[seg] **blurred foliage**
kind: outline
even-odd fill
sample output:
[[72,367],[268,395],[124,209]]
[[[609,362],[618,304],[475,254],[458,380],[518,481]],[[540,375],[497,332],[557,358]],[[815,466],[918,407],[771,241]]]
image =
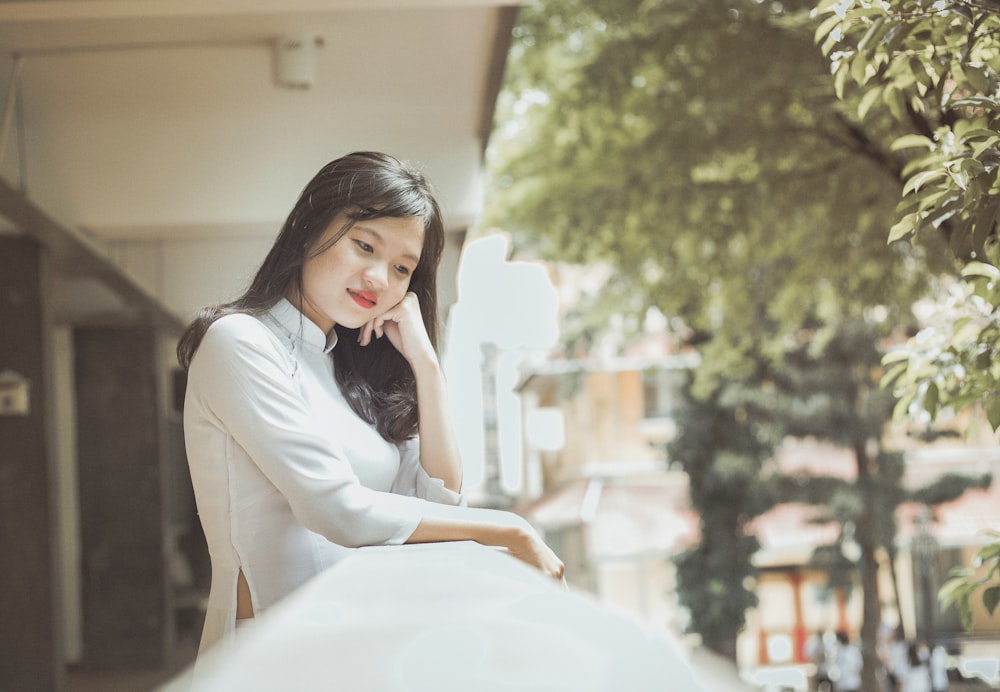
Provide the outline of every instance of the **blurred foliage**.
[[[943,234],[955,256],[963,263],[964,284],[956,285],[931,324],[899,350],[886,356],[885,386],[892,386],[899,397],[895,417],[934,421],[942,410],[981,409],[993,431],[1000,429],[1000,253],[996,232],[1000,201],[1000,4],[985,0],[893,0],[885,3],[856,0],[823,0],[816,8],[822,22],[814,35],[831,61],[838,96],[856,103],[858,120],[890,116],[904,131],[892,144],[893,151],[907,153],[907,162],[902,171],[905,182],[897,209],[898,220],[887,235],[890,243],[903,237],[918,242]],[[978,579],[969,570],[958,573],[940,592],[943,604],[957,604],[966,627],[971,626],[971,597],[980,587],[990,613],[997,605],[1000,575],[995,567]],[[1000,541],[982,549],[977,560],[998,560]]]
[[989,488],[992,482],[992,476],[988,473],[976,477],[949,473],[941,476],[931,485],[914,491],[911,495],[911,500],[930,506],[947,503],[959,498],[968,490],[973,488],[984,489]]
[[987,244],[996,238],[995,226],[1000,207],[1000,181],[996,180],[1000,159],[1000,102],[997,91],[1000,68],[1000,6],[963,0],[895,0],[891,2],[871,2],[864,0],[825,0],[817,5],[817,13],[824,20],[814,35],[831,60],[837,94],[842,98],[852,87],[862,93],[856,104],[859,121],[887,113],[906,130],[891,145],[892,150],[908,153],[902,173],[906,180],[898,210],[901,218],[889,233],[889,240],[944,232],[955,255],[964,260],[984,257]]
[[680,317],[698,340],[704,361],[695,390],[705,395],[716,377],[746,374],[751,353],[780,362],[804,324],[835,332],[839,320],[869,311],[885,325],[911,321],[909,306],[927,285],[928,268],[947,264],[938,248],[884,242],[900,192],[901,158],[881,143],[893,139],[888,117],[870,130],[859,129],[850,107],[837,99],[830,84],[829,65],[813,42],[812,3],[705,0],[696,3],[674,2],[543,0],[521,10],[489,156],[490,188],[483,225],[499,225],[513,234],[517,251],[554,260],[579,263],[610,262],[615,270],[595,309],[641,315],[653,304],[664,314]]
[[1000,6],[989,2],[905,0],[876,3],[847,0],[825,0],[816,9],[822,21],[814,36],[830,59],[838,95],[856,102],[858,119],[891,117],[903,130],[890,147],[908,158],[902,172],[905,182],[897,209],[898,220],[887,235],[890,242],[906,237],[915,242],[944,235],[956,257],[964,264],[965,285],[956,288],[942,310],[943,320],[912,338],[906,347],[886,357],[892,367],[885,381],[901,396],[896,418],[934,420],[942,409],[982,408],[993,430],[1000,429],[1000,277],[997,227],[1000,199]]
[[912,419],[932,423],[944,409],[958,410],[969,408],[982,411],[993,430],[1000,428],[1000,291],[1000,271],[994,263],[971,261],[961,270],[965,281],[951,286],[946,299],[940,303],[933,321],[919,332],[903,346],[887,354],[884,360],[887,369],[882,386],[893,388],[899,398],[895,416],[897,420]]
[[745,624],[745,612],[758,603],[749,578],[756,576],[751,559],[760,545],[749,530],[750,521],[771,507],[771,500],[756,481],[774,447],[758,420],[749,418],[739,404],[723,404],[726,388],[720,387],[711,397],[692,397],[689,386],[684,390],[683,403],[677,410],[678,435],[668,444],[667,457],[679,463],[689,476],[691,501],[701,520],[701,540],[697,545],[676,558],[679,601],[690,614],[689,630],[699,633],[706,646],[736,660],[736,637]]
[[944,608],[954,604],[959,610],[963,625],[968,631],[973,627],[972,599],[977,592],[982,590],[982,601],[988,613],[992,616],[1000,603],[1000,532],[989,532],[992,541],[977,552],[970,566],[955,568],[950,578],[942,587],[939,593],[939,598]]

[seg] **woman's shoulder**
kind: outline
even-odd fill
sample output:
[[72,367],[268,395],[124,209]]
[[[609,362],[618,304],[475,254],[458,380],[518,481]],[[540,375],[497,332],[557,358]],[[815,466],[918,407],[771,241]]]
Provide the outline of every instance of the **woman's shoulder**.
[[205,332],[205,340],[211,339],[215,341],[233,341],[264,338],[271,332],[262,321],[255,316],[245,313],[230,313],[215,319]]
[[218,318],[208,327],[198,351],[203,349],[211,351],[231,352],[244,350],[257,351],[265,350],[270,351],[274,350],[281,351],[279,340],[269,327],[258,317],[245,313],[231,313]]
[[192,357],[188,371],[188,391],[194,399],[217,396],[219,392],[231,391],[235,388],[251,388],[260,377],[272,377],[278,375],[293,376],[298,368],[297,361],[287,346],[271,330],[267,324],[253,315],[241,313],[233,313],[219,317],[208,326],[198,347]]

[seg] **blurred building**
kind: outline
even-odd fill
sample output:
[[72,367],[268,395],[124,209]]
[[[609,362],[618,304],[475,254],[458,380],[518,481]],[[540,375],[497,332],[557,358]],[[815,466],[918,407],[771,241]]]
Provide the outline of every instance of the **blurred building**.
[[603,601],[623,609],[652,626],[676,632],[683,628],[675,596],[673,556],[698,541],[698,518],[690,506],[686,473],[668,466],[663,447],[675,432],[671,412],[686,371],[697,361],[692,355],[665,355],[660,358],[614,358],[589,361],[549,361],[531,369],[518,385],[523,419],[525,500],[514,508],[545,531],[546,538],[567,564],[567,580],[596,594]]
[[[975,651],[981,642],[1000,641],[1000,622],[989,615],[978,597],[974,604],[974,626],[971,632],[964,631],[956,607],[941,611],[936,595],[954,567],[969,565],[973,554],[989,539],[986,532],[1000,526],[1000,447],[952,442],[933,445],[908,443],[904,486],[915,490],[949,473],[976,476],[992,474],[994,481],[987,490],[972,489],[956,500],[936,506],[931,512],[918,503],[905,503],[897,509],[896,556],[878,553],[880,598],[885,629],[901,625],[910,641],[927,637],[948,643],[954,652],[960,652],[965,644]],[[844,540],[842,526],[816,523],[817,508],[806,505],[783,503],[755,520],[752,525],[762,548],[754,558],[760,573],[756,584],[760,605],[752,612],[740,644],[740,660],[757,665],[783,665],[807,663],[804,645],[810,633],[842,630],[857,639],[862,621],[862,596],[860,580],[855,570],[848,586],[831,588],[828,571],[818,567],[812,557],[817,546],[830,546],[840,542],[844,560],[857,561],[859,548]],[[855,461],[849,452],[812,440],[787,440],[778,454],[778,468],[853,478]]]
[[[528,367],[518,388],[522,404],[526,501],[516,508],[541,527],[566,561],[569,580],[653,626],[680,633],[686,620],[674,596],[673,557],[698,541],[699,523],[689,504],[686,475],[672,468],[663,448],[674,432],[672,413],[678,401],[677,388],[687,370],[697,362],[693,355],[676,351],[669,339],[660,339],[660,357],[654,356],[646,339],[642,357],[555,360]],[[806,666],[805,641],[812,632],[843,630],[857,638],[862,618],[860,582],[855,569],[849,587],[831,588],[831,573],[812,559],[816,548],[839,543],[850,553],[852,542],[843,540],[844,526],[817,522],[818,507],[786,502],[757,518],[752,527],[762,547],[754,558],[759,574],[755,586],[760,605],[748,613],[748,623],[737,644],[740,666],[749,669],[772,666]],[[1000,625],[977,601],[973,633],[963,632],[956,609],[940,613],[935,596],[952,567],[968,564],[972,554],[987,540],[985,530],[1000,528],[1000,481],[986,490],[975,490],[936,508],[930,521],[920,521],[924,507],[908,503],[898,509],[897,557],[891,567],[887,555],[880,555],[880,592],[885,623],[902,625],[912,639],[925,633],[960,644],[1000,640]],[[970,441],[949,434],[930,444],[898,432],[892,443],[906,452],[905,486],[917,488],[947,473],[1000,477],[1000,450],[993,436],[984,431]],[[852,452],[810,439],[787,439],[775,457],[780,470],[854,478],[856,470]],[[934,610],[928,611],[928,598],[934,598]]]

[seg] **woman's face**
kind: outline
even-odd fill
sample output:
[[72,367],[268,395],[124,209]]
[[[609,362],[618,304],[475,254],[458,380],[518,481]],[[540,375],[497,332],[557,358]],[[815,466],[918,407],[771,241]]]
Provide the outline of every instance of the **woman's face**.
[[[310,254],[302,268],[302,295],[300,300],[289,297],[307,317],[328,334],[336,323],[349,328],[357,328],[398,304],[407,293],[412,275],[420,259],[424,238],[423,220],[418,217],[389,217],[358,221],[335,243],[318,254]],[[343,227],[347,219],[341,214],[330,225],[316,243],[315,248],[323,248]]]

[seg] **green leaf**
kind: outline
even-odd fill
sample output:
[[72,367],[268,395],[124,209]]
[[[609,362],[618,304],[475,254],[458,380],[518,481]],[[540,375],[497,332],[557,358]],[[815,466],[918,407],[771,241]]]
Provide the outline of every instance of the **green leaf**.
[[975,91],[980,92],[988,92],[990,89],[989,79],[985,66],[967,64],[963,65],[963,71],[968,82]]
[[960,160],[959,166],[962,171],[970,175],[975,176],[982,175],[985,171],[985,167],[983,163],[975,158],[965,157]]
[[934,146],[933,140],[923,135],[915,134],[908,134],[900,137],[893,141],[890,147],[891,151],[897,151],[909,148],[922,148],[932,150]]
[[865,51],[869,44],[877,34],[881,28],[885,20],[885,16],[876,18],[863,37],[858,43],[857,47],[859,52]]
[[930,415],[931,419],[936,419],[939,407],[939,388],[933,381],[928,385],[921,403],[924,410]]
[[848,13],[850,19],[855,20],[867,17],[883,17],[887,14],[887,10],[879,3],[865,4],[852,10]]
[[879,100],[882,95],[881,91],[877,89],[871,89],[866,91],[860,100],[857,111],[859,120],[864,120],[866,116],[874,104]]
[[891,388],[894,382],[900,378],[908,369],[908,363],[904,362],[893,365],[880,379],[880,386],[885,389]]
[[851,62],[851,77],[858,86],[864,86],[868,81],[870,73],[868,69],[868,61],[861,55],[856,55]]
[[916,232],[917,214],[913,214],[908,214],[901,219],[890,229],[887,242],[892,243]]
[[894,350],[887,353],[882,357],[881,361],[883,365],[888,365],[904,361],[908,361],[910,357],[909,351],[901,348],[900,349]]
[[840,17],[835,14],[829,17],[818,26],[814,34],[814,42],[819,43],[833,31],[835,27],[839,26],[843,21]]
[[894,118],[899,121],[904,121],[907,116],[905,97],[901,89],[895,88],[887,89],[884,96],[884,100],[889,108]]
[[951,104],[952,109],[965,107],[978,108],[984,108],[994,110],[1000,105],[996,99],[985,96],[972,96],[955,100]]
[[994,559],[1000,558],[1000,541],[998,541],[985,546],[976,553],[976,557],[980,560],[984,562]]
[[[972,149],[973,155],[979,158],[985,158],[995,156],[997,145],[1000,141],[1000,137],[996,136],[992,136],[972,144]],[[966,144],[969,145],[968,141]]]
[[994,396],[987,399],[984,403],[985,414],[989,423],[995,432],[1000,428],[1000,396]]
[[950,198],[923,221],[935,229],[938,229],[945,222],[964,211],[960,196],[957,195]]
[[945,582],[939,590],[937,595],[943,609],[944,608],[966,595],[971,588],[964,573],[952,577]]
[[834,76],[834,85],[835,93],[838,99],[844,99],[844,90],[847,78],[850,74],[851,68],[850,61],[844,60],[839,66]]
[[895,405],[893,409],[892,419],[898,421],[903,421],[907,419],[909,415],[909,409],[914,397],[912,390],[904,392]]
[[982,595],[982,601],[988,612],[992,616],[997,607],[1000,602],[1000,586],[993,586],[985,589]]
[[971,140],[979,138],[987,138],[996,137],[998,131],[986,128],[973,128],[961,133],[960,138],[963,143],[966,143]]
[[919,191],[928,181],[947,178],[947,172],[938,169],[925,171],[912,176],[906,182],[903,189],[903,195]]
[[961,273],[962,277],[979,276],[994,280],[1000,279],[1000,268],[987,263],[976,261],[972,261],[965,264],[962,269]]

